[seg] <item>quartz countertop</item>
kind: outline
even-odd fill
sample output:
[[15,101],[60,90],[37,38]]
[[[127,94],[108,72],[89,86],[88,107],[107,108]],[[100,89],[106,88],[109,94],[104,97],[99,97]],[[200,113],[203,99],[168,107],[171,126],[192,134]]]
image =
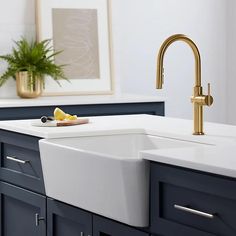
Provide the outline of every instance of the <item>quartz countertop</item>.
[[159,102],[164,102],[166,98],[155,96],[148,96],[127,94],[127,95],[123,94],[125,95],[102,95],[80,96],[59,96],[45,97],[41,97],[33,99],[24,99],[18,98],[0,99],[0,108],[21,107],[30,107],[45,106],[58,105],[56,106],[65,105],[76,105],[99,104],[106,104],[129,103],[136,103]]
[[236,142],[235,144],[223,146],[199,147],[179,148],[168,149],[145,151],[147,152],[142,152],[142,158],[152,161],[177,166],[210,173],[215,174],[236,178],[236,160],[235,156],[236,150]]
[[155,161],[172,165],[184,167],[211,173],[232,177],[236,178],[236,160],[235,156],[236,150],[236,126],[204,122],[204,130],[207,135],[201,136],[196,136],[192,135],[193,121],[181,119],[146,115],[125,115],[123,116],[111,116],[89,117],[90,122],[85,125],[66,127],[33,127],[31,124],[32,120],[0,121],[0,129],[2,129],[44,138],[60,138],[84,136],[106,135],[113,134],[141,133],[146,134],[153,135],[192,142],[207,144],[199,147],[191,147],[145,151],[141,152],[141,157],[146,160]]

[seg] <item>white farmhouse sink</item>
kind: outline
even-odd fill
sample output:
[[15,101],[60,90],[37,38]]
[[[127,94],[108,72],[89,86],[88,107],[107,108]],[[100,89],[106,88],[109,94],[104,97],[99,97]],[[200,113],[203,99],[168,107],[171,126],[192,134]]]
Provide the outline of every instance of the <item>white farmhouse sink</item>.
[[133,226],[142,227],[148,226],[149,218],[149,162],[142,160],[139,156],[139,151],[146,150],[183,147],[200,145],[201,144],[140,134],[126,134],[122,135],[113,135],[86,137],[56,139],[40,140],[40,149],[46,192],[48,196],[61,201],[87,210],[110,218]]

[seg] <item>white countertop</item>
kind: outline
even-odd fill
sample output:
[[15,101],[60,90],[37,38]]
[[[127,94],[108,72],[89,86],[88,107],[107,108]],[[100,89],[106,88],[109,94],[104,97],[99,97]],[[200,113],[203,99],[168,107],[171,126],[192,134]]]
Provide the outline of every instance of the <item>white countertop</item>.
[[18,98],[0,99],[0,108],[17,107],[47,106],[56,105],[78,105],[97,104],[130,103],[136,103],[159,102],[164,102],[166,98],[154,96],[150,96],[134,95],[128,94],[126,95],[104,95],[82,96],[63,96],[41,97],[33,99],[24,99]]
[[204,123],[206,136],[196,136],[192,135],[193,121],[189,120],[162,117],[147,115],[126,115],[122,116],[90,117],[90,123],[85,125],[66,127],[35,127],[31,126],[31,120],[5,121],[0,121],[0,128],[12,131],[40,137],[43,138],[58,138],[69,137],[88,136],[112,134],[137,133],[142,133],[177,139],[206,144],[211,144],[208,146],[187,148],[155,150],[142,152],[142,157],[145,159],[193,169],[213,173],[232,177],[236,178],[236,160],[235,156],[236,150],[236,126],[212,123]]
[[236,160],[235,156],[236,150],[236,143],[231,146],[221,146],[185,148],[179,148],[169,149],[155,150],[144,152],[142,152],[142,157],[145,159],[156,162],[192,169],[215,174],[236,178]]

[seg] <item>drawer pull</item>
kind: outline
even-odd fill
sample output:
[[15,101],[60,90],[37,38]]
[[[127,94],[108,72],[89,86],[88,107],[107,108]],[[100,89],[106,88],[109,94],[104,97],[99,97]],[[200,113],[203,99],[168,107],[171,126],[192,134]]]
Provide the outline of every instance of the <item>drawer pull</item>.
[[191,209],[191,208],[178,205],[174,205],[174,208],[179,210],[182,211],[196,215],[204,217],[209,219],[213,219],[214,217],[214,215],[212,214],[207,213],[193,209]]
[[35,225],[38,227],[40,223],[40,221],[44,221],[45,220],[42,216],[41,218],[38,213],[36,214],[35,215]]
[[22,164],[25,164],[31,162],[28,160],[21,160],[14,157],[7,156],[6,159],[9,160]]

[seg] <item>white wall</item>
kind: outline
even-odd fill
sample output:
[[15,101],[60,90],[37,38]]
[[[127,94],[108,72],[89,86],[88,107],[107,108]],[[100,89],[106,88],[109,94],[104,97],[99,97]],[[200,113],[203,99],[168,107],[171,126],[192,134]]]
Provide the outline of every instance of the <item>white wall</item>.
[[236,1],[234,0],[228,0],[228,9],[227,13],[228,17],[228,28],[227,26],[228,32],[228,39],[227,43],[228,47],[227,46],[228,58],[227,62],[228,70],[228,74],[227,95],[227,109],[228,107],[227,114],[228,114],[227,119],[227,123],[233,124],[236,125],[236,107],[235,109],[236,103],[236,28],[235,24],[236,20]]
[[[166,77],[164,89],[161,91],[155,89],[156,55],[161,44],[169,35],[177,33],[183,33],[188,35],[198,44],[202,57],[202,76],[203,84],[206,88],[207,81],[212,83],[212,92],[215,98],[215,103],[213,107],[204,109],[208,121],[226,122],[227,117],[226,114],[226,77],[227,68],[226,64],[227,52],[226,48],[227,38],[226,21],[227,5],[225,0],[112,0],[112,15],[114,47],[115,74],[118,93],[133,93],[167,97],[166,114],[168,116],[191,118],[192,114],[192,106],[190,102],[190,98],[194,81],[194,64],[192,52],[185,44],[177,42],[169,49],[165,61],[165,77]],[[12,46],[12,39],[16,40],[22,35],[34,35],[35,29],[34,4],[34,0],[8,0],[1,5],[0,12],[0,54],[4,54],[10,50]],[[0,97],[15,96],[15,85],[12,80],[4,88],[0,88]],[[5,68],[0,65],[0,73]]]
[[121,91],[127,93],[129,92],[152,95],[165,95],[168,99],[166,109],[166,115],[170,116],[188,118],[192,118],[192,106],[189,98],[192,93],[192,89],[194,81],[194,64],[192,52],[188,46],[182,43],[175,43],[168,51],[165,61],[165,85],[163,91],[159,91],[155,90],[156,55],[162,42],[169,36],[176,33],[184,33],[191,37],[198,45],[202,56],[202,79],[205,89],[208,82],[212,83],[212,92],[215,98],[215,104],[211,108],[207,108],[205,113],[209,121],[226,122],[226,108],[225,106],[226,98],[226,7],[225,0],[180,0],[176,1],[172,0],[113,0],[113,25],[116,71],[116,75],[121,84]]
[[[32,0],[7,0],[2,3],[0,9],[0,54],[2,55],[10,52],[13,45],[13,40],[19,40],[21,36],[31,37],[35,35],[35,22],[34,1]],[[16,97],[15,81],[9,80],[6,85],[0,89],[0,97]],[[0,73],[2,74],[6,67],[7,66],[1,62],[0,67]]]

